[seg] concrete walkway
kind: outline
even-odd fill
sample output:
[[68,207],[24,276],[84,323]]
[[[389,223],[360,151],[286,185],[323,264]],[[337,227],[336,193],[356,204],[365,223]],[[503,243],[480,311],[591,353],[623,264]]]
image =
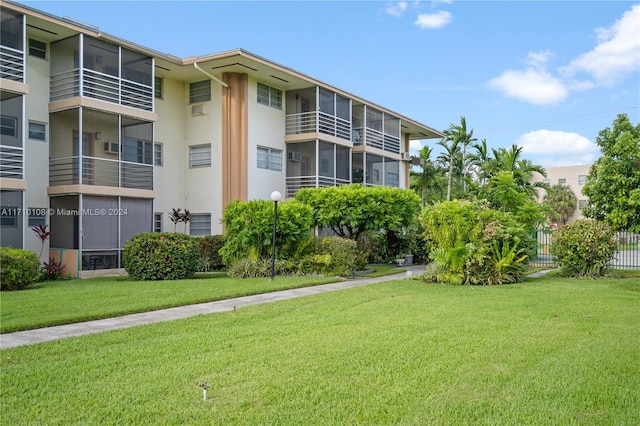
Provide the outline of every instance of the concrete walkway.
[[33,344],[69,337],[77,336],[165,321],[169,321],[204,314],[231,311],[246,306],[272,302],[350,288],[381,282],[406,278],[409,271],[413,274],[422,273],[425,269],[424,265],[414,265],[401,267],[403,272],[387,276],[372,278],[358,278],[322,285],[274,292],[185,306],[165,309],[85,322],[10,333],[0,335],[0,349],[4,349]]

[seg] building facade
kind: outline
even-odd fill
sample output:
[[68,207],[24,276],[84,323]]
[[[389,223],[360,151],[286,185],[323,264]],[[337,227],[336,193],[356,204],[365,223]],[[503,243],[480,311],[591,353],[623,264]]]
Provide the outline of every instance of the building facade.
[[181,58],[163,54],[104,33],[87,24],[53,16],[19,4],[2,1],[0,82],[1,92],[0,178],[2,219],[1,245],[40,251],[42,245],[30,228],[47,224],[52,232],[42,255],[62,259],[71,275],[89,276],[101,270],[121,267],[121,248],[133,235],[147,231],[174,231],[168,212],[175,208],[189,209],[193,216],[188,226],[179,223],[177,230],[195,235],[221,234],[223,208],[233,200],[268,199],[274,189],[291,198],[299,188],[331,186],[353,183],[409,187],[409,141],[443,137],[439,131],[242,49],[199,57]]
[[[584,187],[591,165],[576,165],[574,166],[551,167],[545,169],[547,174],[546,178],[536,172],[533,177],[532,183],[539,182],[543,182],[551,186],[558,185],[558,184],[568,186],[571,188],[578,201],[577,207],[572,216],[567,220],[567,224],[575,220],[584,218],[582,210],[587,204],[588,197],[582,194],[582,188]],[[543,195],[539,194],[539,201],[542,201]]]

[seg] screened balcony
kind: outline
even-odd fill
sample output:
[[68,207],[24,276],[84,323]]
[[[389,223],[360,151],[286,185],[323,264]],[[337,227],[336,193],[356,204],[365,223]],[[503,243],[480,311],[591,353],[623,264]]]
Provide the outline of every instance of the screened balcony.
[[0,35],[0,78],[21,82],[25,80],[24,28],[24,15],[7,10],[3,8],[0,12],[1,16]]
[[400,119],[389,114],[384,113],[366,105],[359,105],[354,106],[352,115],[353,119],[354,146],[364,145],[372,147],[396,154],[400,154]]
[[319,87],[286,92],[286,135],[320,133],[351,141],[352,134],[351,129],[351,100]]
[[351,149],[347,147],[322,141],[308,141],[310,142],[293,143],[287,144],[287,158],[286,197],[293,197],[299,189],[310,187],[326,187],[350,184],[350,165]]
[[79,108],[51,114],[51,142],[49,168],[49,185],[53,186],[78,184],[153,190],[153,145],[152,124],[122,116],[104,113],[93,110]]
[[400,161],[391,159],[370,153],[365,152],[363,153],[354,153],[352,161],[352,167],[353,183],[360,183],[369,186],[383,186],[400,187]]
[[19,179],[23,179],[24,173],[24,150],[23,119],[22,115],[23,105],[23,96],[14,96],[5,98],[0,101],[0,124],[1,128],[0,135],[0,177],[4,178]]
[[[65,39],[51,44],[50,102],[81,96],[148,111],[153,111],[153,58],[139,54],[125,48],[80,34],[77,36]],[[78,63],[81,56],[83,60],[82,66]]]

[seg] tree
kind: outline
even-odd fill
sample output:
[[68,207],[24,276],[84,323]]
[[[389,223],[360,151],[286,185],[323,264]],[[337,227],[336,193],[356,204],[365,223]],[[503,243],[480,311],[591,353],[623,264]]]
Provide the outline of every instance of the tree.
[[583,214],[587,217],[604,221],[610,225],[616,230],[628,230],[632,232],[640,232],[640,124],[633,125],[626,114],[619,114],[613,123],[612,128],[607,128],[599,132],[596,141],[601,150],[602,155],[591,167],[582,191],[588,198],[587,206],[583,209]]
[[559,184],[552,186],[545,196],[543,202],[547,205],[557,214],[562,225],[566,224],[568,219],[572,216],[576,209],[578,200],[570,186]]
[[419,173],[411,171],[411,187],[420,195],[422,207],[426,205],[431,193],[442,192],[442,172],[434,163],[431,159],[433,148],[425,146],[419,151],[420,166],[421,170]]
[[437,143],[444,148],[445,151],[438,156],[438,160],[448,169],[447,176],[447,201],[451,201],[451,194],[454,170],[455,164],[460,154],[460,143],[455,137],[453,133],[445,132],[446,137]]
[[420,207],[420,198],[415,192],[398,188],[379,186],[368,187],[358,184],[353,184],[334,187],[312,188],[304,188],[296,192],[295,199],[310,206],[314,212],[313,225],[318,227],[331,229],[336,235],[362,242],[361,237],[368,231],[399,231],[412,226],[416,223]]

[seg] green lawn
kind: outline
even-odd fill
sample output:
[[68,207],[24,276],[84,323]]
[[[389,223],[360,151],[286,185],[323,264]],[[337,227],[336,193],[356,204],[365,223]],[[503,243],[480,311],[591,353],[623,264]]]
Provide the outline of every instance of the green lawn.
[[[130,424],[224,424],[341,425],[364,424],[443,425],[640,425],[640,280],[633,278],[583,280],[543,277],[520,284],[495,287],[457,287],[402,280],[239,309],[235,312],[207,315],[1,351],[1,423],[13,425]],[[208,399],[203,401],[200,383],[209,382]]]
[[[165,308],[207,302],[268,292],[316,285],[336,281],[335,277],[278,277],[273,281],[266,279],[231,279],[223,273],[213,273],[199,276],[195,279],[157,282],[144,282],[131,280],[126,277],[109,277],[39,283],[27,290],[2,293],[0,300],[0,333],[32,329],[48,326],[73,323]],[[374,265],[370,273],[359,275],[361,277],[370,277],[401,273],[404,270],[388,265]]]

